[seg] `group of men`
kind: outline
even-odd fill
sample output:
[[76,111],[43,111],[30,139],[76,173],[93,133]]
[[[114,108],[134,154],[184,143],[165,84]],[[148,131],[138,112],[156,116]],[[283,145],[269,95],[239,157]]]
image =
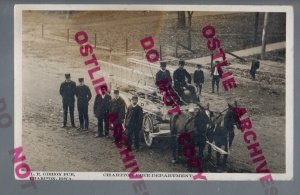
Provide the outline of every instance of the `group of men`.
[[[124,100],[119,94],[119,90],[114,90],[113,99],[107,90],[103,90],[102,93],[96,96],[93,109],[95,116],[98,121],[98,129],[97,133],[95,137],[109,137],[109,129],[110,123],[109,118],[109,114],[114,114],[118,116],[118,122],[122,123],[127,131],[128,145],[128,149],[131,149],[133,136],[134,138],[134,146],[135,150],[139,151],[139,143],[140,139],[139,137],[140,131],[142,127],[143,117],[143,109],[138,104],[138,97],[134,95],[131,99],[132,103],[127,109],[126,113],[126,105]],[[67,115],[69,110],[70,115],[71,125],[72,127],[76,128],[74,120],[74,109],[75,95],[77,98],[77,104],[80,126],[77,130],[88,130],[89,126],[88,108],[89,102],[92,96],[90,90],[88,86],[84,84],[84,78],[79,78],[79,84],[77,87],[75,82],[71,80],[70,74],[69,73],[65,75],[66,80],[61,84],[60,89],[60,93],[62,97],[64,117],[63,128],[65,128],[67,123]]]
[[84,84],[84,80],[83,78],[79,78],[79,84],[77,87],[75,82],[71,80],[70,74],[68,73],[64,75],[66,80],[61,84],[60,89],[60,95],[62,96],[63,110],[64,114],[63,121],[63,128],[67,127],[66,126],[68,109],[70,114],[71,126],[75,128],[74,115],[74,111],[75,95],[77,98],[77,105],[79,116],[80,126],[79,128],[87,130],[89,126],[88,111],[88,103],[90,100],[92,96],[89,87]]
[[[109,114],[118,114],[118,121],[124,125],[127,132],[129,147],[131,147],[133,136],[135,149],[139,149],[139,135],[142,128],[143,114],[143,109],[138,104],[138,96],[133,96],[131,100],[133,104],[128,107],[126,113],[126,105],[124,100],[119,94],[119,90],[114,90],[113,99],[107,90],[102,92],[102,94],[97,95],[95,99],[93,108],[94,114],[98,121],[98,130],[95,137],[109,137]],[[91,92],[88,86],[84,84],[84,78],[78,78],[79,85],[72,81],[69,72],[65,76],[65,80],[60,87],[60,95],[62,96],[63,110],[63,128],[65,128],[67,123],[67,115],[69,110],[70,116],[71,126],[76,128],[74,120],[74,113],[75,95],[77,98],[77,105],[80,125],[79,130],[88,130],[89,124],[88,106],[92,96]],[[180,60],[178,69],[174,71],[173,80],[171,76],[170,71],[166,69],[167,63],[162,61],[160,64],[161,70],[157,71],[155,84],[159,87],[163,84],[164,86],[169,87],[178,93],[174,94],[182,95],[185,89],[194,90],[194,87],[190,85],[192,80],[192,77],[184,67],[185,63],[183,60]],[[198,64],[193,76],[193,79],[198,91],[200,97],[202,89],[202,85],[204,84],[204,74],[202,70],[202,65]],[[217,92],[219,89],[219,79],[218,72],[213,69],[212,72],[212,91],[214,94],[214,85],[217,84]],[[174,82],[174,89],[172,86],[172,79]],[[179,102],[180,98],[178,98]]]
[[[192,80],[192,76],[190,74],[184,67],[185,63],[185,61],[181,60],[179,62],[179,68],[174,71],[173,75],[173,79],[172,79],[170,71],[166,69],[167,62],[160,62],[161,71],[160,69],[156,74],[156,76],[155,83],[158,88],[166,87],[172,90],[174,93],[176,97],[178,102],[181,102],[181,100],[185,93],[186,88],[191,94],[196,96],[195,90],[193,86],[191,84]],[[199,99],[202,91],[202,86],[204,83],[204,74],[202,70],[202,65],[198,64],[193,76],[193,79],[198,91],[198,95]],[[172,81],[174,81],[174,88],[172,85]]]
[[[194,89],[191,85],[192,77],[188,71],[184,68],[185,62],[186,61],[180,60],[179,63],[179,68],[174,71],[173,75],[174,87],[172,87],[172,78],[169,70],[166,69],[166,67],[167,63],[162,61],[160,64],[161,70],[158,71],[156,75],[156,86],[159,87],[163,84],[164,86],[169,87],[175,90],[179,96],[183,95],[185,89],[189,89],[192,93]],[[197,64],[197,68],[194,72],[193,76],[193,80],[198,92],[198,97],[202,96],[201,95],[203,85],[205,80],[204,75],[201,64]],[[215,85],[217,89],[217,93],[219,93],[219,87],[220,77],[218,72],[214,65],[211,70],[212,84],[212,93],[215,93]],[[219,61],[216,61],[215,64],[219,64]]]

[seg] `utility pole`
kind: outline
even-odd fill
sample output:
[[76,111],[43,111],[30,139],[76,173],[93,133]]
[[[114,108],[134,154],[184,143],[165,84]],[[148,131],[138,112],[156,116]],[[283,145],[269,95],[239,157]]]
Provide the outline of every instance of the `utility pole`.
[[266,43],[266,41],[267,28],[268,18],[268,12],[265,12],[264,21],[262,36],[262,43],[261,56],[262,61],[265,57]]

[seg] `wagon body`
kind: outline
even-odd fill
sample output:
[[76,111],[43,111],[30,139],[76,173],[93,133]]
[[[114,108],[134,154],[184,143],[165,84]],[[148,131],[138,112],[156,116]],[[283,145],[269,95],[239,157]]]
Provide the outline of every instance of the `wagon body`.
[[[146,61],[142,60],[138,60],[134,58],[128,58],[129,65],[125,66],[119,65],[99,60],[99,63],[102,65],[104,73],[108,79],[108,83],[110,83],[110,89],[114,88],[118,88],[122,97],[125,101],[127,106],[129,106],[132,95],[137,95],[139,98],[139,102],[140,106],[142,106],[144,114],[142,133],[146,145],[150,147],[152,144],[154,139],[158,137],[166,137],[170,136],[170,124],[169,126],[170,116],[166,113],[171,107],[165,105],[162,99],[162,96],[157,89],[154,84],[154,77],[155,73],[159,70],[159,65],[154,63],[150,63]],[[181,111],[193,109],[197,107],[196,105],[190,104],[192,105],[182,106]],[[175,68],[171,68],[170,71],[173,72]]]

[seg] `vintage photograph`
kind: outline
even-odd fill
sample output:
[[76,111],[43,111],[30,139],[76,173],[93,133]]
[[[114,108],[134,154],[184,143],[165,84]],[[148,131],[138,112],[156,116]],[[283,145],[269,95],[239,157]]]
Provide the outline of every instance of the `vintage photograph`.
[[111,6],[109,10],[102,7],[74,9],[66,7],[47,10],[47,6],[33,7],[28,6],[15,11],[15,80],[15,110],[17,114],[15,124],[15,147],[21,144],[28,164],[35,179],[53,180],[63,172],[77,180],[95,180],[121,178],[130,179],[144,173],[144,179],[175,180],[195,179],[195,173],[205,175],[207,180],[230,179],[241,180],[259,180],[259,176],[253,177],[256,173],[277,175],[277,179],[291,179],[293,170],[293,147],[292,136],[294,129],[288,127],[293,121],[293,102],[288,98],[293,96],[292,80],[293,61],[291,55],[293,51],[293,34],[288,34],[292,28],[287,9],[269,6],[265,9],[246,7],[229,9],[212,7],[191,6],[180,9],[173,6],[136,8]]

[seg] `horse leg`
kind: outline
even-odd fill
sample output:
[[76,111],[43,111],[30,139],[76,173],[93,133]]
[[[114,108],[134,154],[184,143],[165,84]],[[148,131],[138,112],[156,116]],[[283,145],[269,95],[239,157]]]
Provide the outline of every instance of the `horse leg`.
[[[220,163],[221,159],[220,161],[221,155],[219,152],[216,152],[217,168],[218,169],[219,169],[221,165],[221,161]],[[221,144],[217,144],[216,142],[216,146],[220,148],[221,146]]]
[[170,121],[171,137],[171,141],[172,155],[173,159],[172,157],[172,163],[176,163],[176,162],[178,158],[178,151],[177,134],[177,130],[174,124],[175,124],[175,122],[177,118],[177,117],[173,116],[175,117],[172,117]]
[[[212,152],[212,148],[210,144],[207,144],[208,148],[207,146],[208,155],[207,153],[207,159],[210,160],[211,158]],[[210,142],[211,144],[212,140],[210,136],[210,134],[206,133],[206,137],[209,143]],[[205,143],[206,145],[206,140]]]
[[[226,166],[227,162],[228,154],[224,154],[223,156],[222,169],[223,171],[226,170]],[[227,153],[229,150],[228,146],[227,145],[226,143],[225,150]]]
[[172,155],[173,159],[172,157],[172,163],[176,163],[178,158],[178,146],[176,138],[177,137],[176,135],[172,135],[171,139]]
[[198,154],[200,159],[203,160],[204,155],[205,141],[200,141],[198,148],[199,149]]
[[207,159],[210,160],[211,158],[212,153],[212,149],[211,145],[208,145],[208,154]]
[[203,139],[202,137],[202,141],[200,138],[200,140],[198,148],[198,157],[201,163],[200,167],[198,167],[202,169],[201,170],[203,169],[202,165],[203,167],[204,152],[205,147],[206,143],[205,136]]
[[[228,153],[230,147],[231,147],[235,134],[234,136],[234,132],[230,132],[228,135],[228,143],[225,144],[225,151]],[[228,154],[226,154],[225,154],[223,159],[222,168],[224,171],[226,168],[228,156]]]

